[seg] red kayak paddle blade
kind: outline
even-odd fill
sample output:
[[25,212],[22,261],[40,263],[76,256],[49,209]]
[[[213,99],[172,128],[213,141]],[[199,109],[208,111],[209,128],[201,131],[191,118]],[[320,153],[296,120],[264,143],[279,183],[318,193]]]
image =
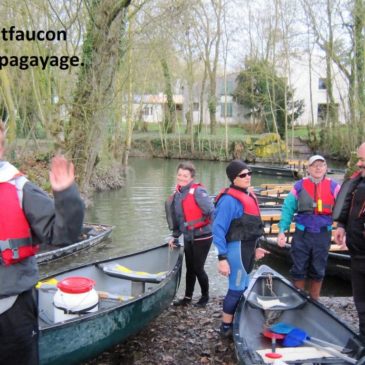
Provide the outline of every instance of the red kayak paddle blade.
[[262,332],[262,333],[264,337],[271,339],[275,338],[276,339],[281,340],[285,338],[285,335],[277,333],[275,333],[267,329]]

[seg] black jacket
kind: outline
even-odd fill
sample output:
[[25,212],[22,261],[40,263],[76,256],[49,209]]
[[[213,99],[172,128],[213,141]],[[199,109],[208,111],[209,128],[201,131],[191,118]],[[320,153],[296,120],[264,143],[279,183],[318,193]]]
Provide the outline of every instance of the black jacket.
[[338,195],[333,213],[334,220],[338,222],[338,226],[346,229],[346,243],[352,255],[360,255],[365,257],[365,179],[359,175],[344,182]]

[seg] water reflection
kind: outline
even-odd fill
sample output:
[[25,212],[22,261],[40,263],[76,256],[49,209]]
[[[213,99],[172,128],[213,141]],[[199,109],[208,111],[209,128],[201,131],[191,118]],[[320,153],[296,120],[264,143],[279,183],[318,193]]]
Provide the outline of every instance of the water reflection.
[[[123,189],[116,191],[110,191],[95,194],[93,207],[86,212],[86,222],[111,224],[115,226],[111,239],[91,249],[47,265],[41,267],[41,275],[53,273],[65,268],[71,268],[95,259],[99,260],[155,246],[163,242],[169,234],[164,214],[164,200],[172,192],[175,182],[176,167],[179,161],[175,160],[131,158],[126,185]],[[197,172],[197,180],[203,183],[210,194],[217,194],[221,188],[227,186],[228,182],[225,173],[226,162],[200,161],[195,161]],[[206,265],[211,281],[211,295],[223,295],[226,290],[226,279],[217,274],[216,265],[217,261],[213,248],[208,257]],[[333,293],[340,295],[350,295],[349,283],[345,283],[333,278],[325,280],[323,294]],[[257,186],[263,183],[294,183],[291,179],[282,177],[259,175],[253,175],[252,180],[253,185]],[[286,262],[273,257],[262,261],[287,275],[289,267]],[[183,290],[183,285],[179,290]]]

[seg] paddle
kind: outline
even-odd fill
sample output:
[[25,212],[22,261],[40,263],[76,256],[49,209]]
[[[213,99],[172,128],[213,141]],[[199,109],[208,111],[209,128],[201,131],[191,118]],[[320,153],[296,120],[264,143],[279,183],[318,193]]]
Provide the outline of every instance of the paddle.
[[[40,281],[36,284],[36,288],[39,290],[48,291],[56,291],[57,289],[57,285],[58,281],[55,277],[44,281]],[[112,300],[125,301],[130,300],[134,298],[133,296],[127,296],[116,294],[111,293],[104,291],[97,291],[97,293],[100,299],[108,299]]]
[[325,347],[314,342],[310,340],[310,338],[305,331],[298,328],[294,328],[286,335],[284,340],[282,344],[286,347],[297,347],[306,344],[317,348],[325,351],[334,356],[342,359],[351,364],[356,364],[356,360],[344,354],[332,347]]
[[[283,322],[278,322],[270,327],[270,331],[276,333],[288,335],[292,330],[296,329],[305,333],[305,331],[300,328],[294,326]],[[309,336],[307,333],[308,340],[311,340],[325,346],[331,347],[341,352],[351,352],[351,349],[341,347],[341,346],[325,341],[315,337]]]

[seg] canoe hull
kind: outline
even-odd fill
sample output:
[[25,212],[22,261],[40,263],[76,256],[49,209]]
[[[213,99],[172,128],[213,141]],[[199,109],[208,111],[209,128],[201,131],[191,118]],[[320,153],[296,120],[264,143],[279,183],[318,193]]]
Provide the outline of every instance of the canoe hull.
[[46,325],[40,328],[39,350],[41,364],[53,365],[78,364],[94,357],[111,347],[122,342],[145,327],[164,310],[169,306],[177,291],[180,281],[181,274],[182,252],[175,256],[176,262],[172,270],[162,282],[150,288],[144,293],[129,301],[110,308],[102,309],[95,313],[84,315],[77,319],[71,320],[50,326]]
[[299,179],[301,175],[300,176],[300,172],[296,169],[294,168],[290,168],[275,166],[271,166],[253,165],[249,165],[249,168],[256,173],[263,174],[273,175],[286,177],[290,177],[295,179]]
[[[236,353],[240,364],[250,365],[254,364],[259,365],[267,363],[265,355],[271,352],[271,340],[262,335],[264,329],[278,322],[283,322],[304,330],[308,335],[341,347],[349,349],[348,356],[358,360],[365,352],[358,335],[321,304],[308,298],[305,293],[294,288],[290,282],[267,266],[261,266],[254,275],[249,286],[239,304],[234,319],[234,338]],[[304,346],[299,346],[291,349],[296,359],[289,359],[284,356],[282,360],[289,364],[347,364],[344,360],[338,358],[318,356],[314,347],[308,349]],[[278,340],[276,352],[285,354],[287,349]],[[270,303],[266,300],[279,300],[279,304],[264,307],[262,303]],[[309,358],[305,359],[304,351],[310,351]]]
[[74,243],[70,245],[60,247],[58,246],[47,246],[46,249],[42,248],[42,249],[36,256],[38,264],[45,264],[52,261],[68,256],[80,251],[94,246],[98,244],[108,238],[111,234],[114,227],[113,226],[97,224],[84,224],[84,229],[91,230],[93,231],[93,234],[88,234],[86,238],[78,242]]

